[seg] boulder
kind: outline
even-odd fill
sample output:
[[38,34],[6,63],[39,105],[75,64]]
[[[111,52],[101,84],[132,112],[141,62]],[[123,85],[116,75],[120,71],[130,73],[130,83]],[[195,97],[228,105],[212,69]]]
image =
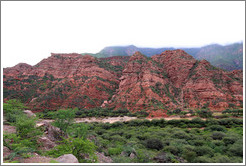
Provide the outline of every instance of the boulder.
[[55,142],[51,141],[48,137],[44,136],[43,136],[38,139],[38,143],[42,144],[42,149],[45,150],[49,150],[56,146]]
[[44,122],[44,123],[43,125],[45,129],[45,133],[47,134],[47,138],[51,141],[53,141],[53,142],[62,140],[63,139],[61,138],[65,136],[63,132],[58,128],[54,126],[53,126],[48,122]]
[[79,163],[77,158],[72,154],[66,154],[64,155],[63,155],[57,158],[56,161],[60,162],[61,163]]

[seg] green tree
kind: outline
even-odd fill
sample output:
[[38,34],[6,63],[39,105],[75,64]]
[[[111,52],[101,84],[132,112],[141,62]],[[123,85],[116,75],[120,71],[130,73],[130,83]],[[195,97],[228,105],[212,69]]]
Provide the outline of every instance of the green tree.
[[22,103],[18,100],[14,99],[10,99],[12,100],[9,100],[5,103],[3,103],[3,111],[5,118],[8,122],[14,123],[16,122],[16,118],[21,115],[25,113],[23,113],[23,110],[27,108],[28,107],[25,107],[23,103]]
[[55,126],[59,128],[66,134],[67,132],[68,127],[74,122],[75,115],[75,111],[78,111],[76,110],[69,109],[67,110],[59,110],[53,113],[52,112],[53,116],[53,118],[56,120],[53,122],[54,126]]

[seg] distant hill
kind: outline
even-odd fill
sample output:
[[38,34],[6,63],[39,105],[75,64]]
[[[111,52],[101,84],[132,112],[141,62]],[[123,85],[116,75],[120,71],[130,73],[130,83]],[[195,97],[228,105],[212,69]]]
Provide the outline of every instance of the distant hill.
[[216,44],[203,47],[195,54],[190,53],[187,51],[190,54],[195,58],[199,60],[204,59],[205,59],[215,66],[218,67],[228,70],[243,69],[243,44],[241,43],[236,43],[224,46],[223,46]]
[[200,60],[204,59],[208,61],[213,65],[221,68],[227,70],[243,69],[243,43],[236,43],[224,46],[216,44],[214,44],[202,47],[194,48],[175,48],[171,47],[155,48],[145,48],[137,47],[133,45],[125,46],[114,46],[106,47],[96,54],[89,54],[96,57],[102,57],[123,56],[130,56],[136,52],[138,51],[145,55],[150,57],[151,56],[158,54],[160,54],[165,51],[168,50],[182,49],[183,50],[194,57],[195,59]]

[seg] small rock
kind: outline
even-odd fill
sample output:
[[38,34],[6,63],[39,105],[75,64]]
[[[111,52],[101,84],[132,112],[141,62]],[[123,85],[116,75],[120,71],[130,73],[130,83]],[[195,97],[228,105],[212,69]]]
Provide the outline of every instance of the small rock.
[[24,110],[23,112],[27,114],[28,117],[36,117],[36,113],[35,115],[32,111],[28,110]]
[[186,115],[186,116],[191,117],[191,114],[189,113],[187,114]]
[[137,156],[133,153],[131,153],[130,156],[130,158],[135,158]]
[[63,155],[57,158],[56,160],[61,163],[79,163],[77,158],[72,154],[67,154]]
[[105,156],[104,153],[102,153],[96,152],[96,155],[98,159],[99,164],[100,163],[112,163],[113,161],[109,156]]

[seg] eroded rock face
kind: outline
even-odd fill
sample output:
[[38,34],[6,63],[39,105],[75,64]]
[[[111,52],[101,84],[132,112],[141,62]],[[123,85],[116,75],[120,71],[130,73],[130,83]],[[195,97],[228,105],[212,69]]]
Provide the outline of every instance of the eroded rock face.
[[180,108],[182,109],[208,107],[214,110],[222,110],[226,108],[231,104],[238,106],[242,106],[243,94],[243,72],[238,70],[227,72],[213,66],[206,60],[197,61],[193,57],[182,50],[172,50],[161,53],[150,58],[143,55],[138,51],[130,57],[124,57],[96,58],[89,55],[83,55],[74,53],[70,54],[53,54],[48,58],[43,60],[35,66],[31,66],[26,64],[19,64],[11,68],[4,69],[4,100],[12,98],[21,98],[33,111],[54,110],[62,108],[90,108],[97,107],[126,108],[133,112],[143,110],[149,112],[152,117],[165,117],[167,110]]
[[5,91],[4,95],[5,101],[9,98],[19,98],[35,111],[42,111],[46,109],[51,110],[55,110],[59,108],[65,108],[69,107],[72,108],[76,107],[81,108],[86,108],[99,107],[104,100],[109,100],[118,86],[119,82],[117,74],[119,74],[122,69],[116,70],[113,65],[91,56],[87,55],[81,56],[83,55],[72,53],[74,54],[53,54],[48,58],[41,61],[41,62],[34,66],[19,64],[11,68],[4,69],[4,87]]

